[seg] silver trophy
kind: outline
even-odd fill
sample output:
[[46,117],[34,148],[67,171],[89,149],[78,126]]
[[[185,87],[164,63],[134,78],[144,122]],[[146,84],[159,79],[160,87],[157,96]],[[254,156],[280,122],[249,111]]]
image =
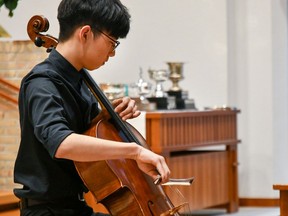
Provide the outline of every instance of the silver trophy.
[[169,67],[170,75],[169,73],[169,78],[172,82],[172,87],[168,90],[173,91],[179,91],[183,90],[179,87],[179,81],[183,79],[183,62],[167,62],[167,63]]
[[149,69],[148,71],[150,78],[156,82],[156,85],[153,94],[154,97],[167,97],[167,93],[164,90],[163,85],[162,83],[168,79],[169,73],[168,71],[163,69],[161,70],[155,70]]
[[139,79],[136,84],[137,88],[138,88],[138,92],[140,99],[141,103],[143,104],[147,104],[150,102],[146,99],[146,95],[150,94],[151,90],[151,84],[145,81],[142,76],[143,73],[142,68],[140,68]]
[[108,83],[102,83],[101,82],[100,87],[106,96],[110,101],[112,101],[116,99],[124,96],[125,90],[125,86],[124,84]]

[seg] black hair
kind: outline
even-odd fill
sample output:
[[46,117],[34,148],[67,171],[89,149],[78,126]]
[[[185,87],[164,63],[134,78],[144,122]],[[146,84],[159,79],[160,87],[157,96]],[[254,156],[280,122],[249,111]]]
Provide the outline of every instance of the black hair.
[[90,25],[92,30],[95,35],[100,33],[96,30],[105,31],[110,35],[116,38],[125,38],[130,30],[130,15],[127,8],[118,0],[62,0],[58,8],[58,19],[60,27],[59,37],[59,41],[62,42],[70,38],[76,29],[84,25]]

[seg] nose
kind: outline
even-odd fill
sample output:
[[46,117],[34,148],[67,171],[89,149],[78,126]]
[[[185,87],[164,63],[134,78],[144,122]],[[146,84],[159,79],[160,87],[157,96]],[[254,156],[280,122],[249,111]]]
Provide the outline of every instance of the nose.
[[115,53],[115,49],[113,50],[109,53],[109,57],[114,57],[116,52]]

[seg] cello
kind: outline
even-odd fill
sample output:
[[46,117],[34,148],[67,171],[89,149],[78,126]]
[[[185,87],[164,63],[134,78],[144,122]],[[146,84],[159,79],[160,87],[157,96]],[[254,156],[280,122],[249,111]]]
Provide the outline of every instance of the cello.
[[[154,181],[147,175],[140,170],[134,160],[124,159],[89,162],[81,162],[73,161],[76,169],[84,184],[91,193],[97,202],[104,205],[111,215],[115,215],[120,216],[130,214],[128,215],[150,216],[165,216],[172,215],[176,216],[180,215],[179,211],[186,203],[176,206],[173,205],[160,184],[161,178]],[[84,70],[83,77],[86,84],[101,106],[102,110],[100,114],[93,120],[90,128],[84,134],[104,139],[122,142],[134,142],[146,148],[149,148],[145,140],[136,129],[132,127],[129,123],[122,121],[118,114],[114,112],[114,108],[90,75],[88,71]],[[40,32],[46,32],[49,28],[49,22],[45,17],[37,15],[28,20],[27,31],[30,38],[38,47],[46,47],[48,52],[57,46],[58,42],[57,38],[49,35],[44,35]],[[183,180],[191,183],[193,179]]]

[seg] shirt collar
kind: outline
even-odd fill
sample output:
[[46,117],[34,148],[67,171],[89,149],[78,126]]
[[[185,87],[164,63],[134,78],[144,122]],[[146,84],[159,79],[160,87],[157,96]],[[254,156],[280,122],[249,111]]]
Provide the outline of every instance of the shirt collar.
[[58,71],[61,76],[62,76],[69,82],[74,86],[77,86],[80,81],[82,78],[82,73],[79,71],[55,49],[52,49],[52,50],[49,56],[49,60],[59,69]]

